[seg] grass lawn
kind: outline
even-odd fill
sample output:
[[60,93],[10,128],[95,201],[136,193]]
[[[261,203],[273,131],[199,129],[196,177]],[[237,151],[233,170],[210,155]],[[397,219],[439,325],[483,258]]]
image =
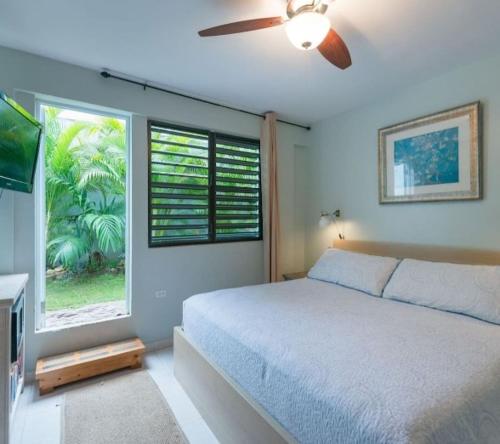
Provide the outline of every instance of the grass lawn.
[[46,294],[46,311],[53,311],[62,309],[75,308],[97,303],[121,300],[125,300],[125,278],[124,274],[100,274],[98,275],[87,275],[65,280],[53,280],[47,281]]

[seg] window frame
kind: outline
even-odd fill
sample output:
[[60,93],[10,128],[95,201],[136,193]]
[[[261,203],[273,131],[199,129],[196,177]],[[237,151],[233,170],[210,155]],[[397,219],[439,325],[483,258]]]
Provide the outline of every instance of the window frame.
[[[238,136],[221,132],[179,125],[155,119],[148,119],[147,123],[148,151],[148,244],[149,248],[157,248],[202,245],[235,243],[236,242],[254,242],[263,240],[262,170],[261,145],[260,140],[246,137]],[[152,171],[152,149],[151,130],[152,126],[157,126],[164,127],[169,129],[197,133],[208,137],[208,201],[209,205],[208,214],[208,221],[209,225],[208,234],[208,239],[204,240],[189,240],[176,242],[162,241],[153,241],[152,230],[152,185],[151,181]],[[218,137],[238,143],[248,143],[258,145],[259,159],[259,173],[258,177],[259,183],[258,189],[259,193],[258,208],[259,206],[259,233],[258,237],[242,237],[226,239],[216,239],[216,149]]]
[[[96,105],[59,98],[36,95],[35,100],[35,113],[37,120],[43,123],[44,129],[40,146],[39,155],[35,177],[36,188],[34,188],[35,204],[35,303],[35,325],[34,331],[36,335],[50,334],[55,331],[64,331],[76,329],[88,326],[113,322],[118,322],[132,316],[132,214],[133,210],[132,191],[132,117],[130,113]],[[45,234],[46,212],[46,190],[45,181],[46,177],[45,158],[45,118],[42,110],[44,106],[55,107],[67,110],[92,114],[104,117],[111,117],[126,121],[126,169],[125,216],[126,220],[125,231],[125,302],[126,314],[99,320],[54,327],[46,327],[45,323],[46,269],[46,239]]]

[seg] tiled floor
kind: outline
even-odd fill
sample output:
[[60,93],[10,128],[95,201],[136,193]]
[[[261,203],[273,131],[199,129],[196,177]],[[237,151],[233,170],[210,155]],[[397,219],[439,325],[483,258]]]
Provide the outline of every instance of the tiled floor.
[[[61,406],[63,402],[65,389],[61,387],[52,394],[40,397],[35,385],[29,384],[21,397],[14,424],[13,444],[59,444],[61,433]],[[173,375],[173,353],[171,348],[155,352],[147,353],[145,361],[145,366],[162,391],[178,422],[191,444],[217,444],[217,441]]]

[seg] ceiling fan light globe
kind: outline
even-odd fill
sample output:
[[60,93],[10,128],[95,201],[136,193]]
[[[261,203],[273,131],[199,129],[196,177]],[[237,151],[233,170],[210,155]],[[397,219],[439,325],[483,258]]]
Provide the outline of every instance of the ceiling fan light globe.
[[292,18],[286,25],[286,32],[289,39],[294,46],[301,50],[311,50],[317,48],[325,39],[330,29],[330,21],[325,15],[315,12],[303,12]]

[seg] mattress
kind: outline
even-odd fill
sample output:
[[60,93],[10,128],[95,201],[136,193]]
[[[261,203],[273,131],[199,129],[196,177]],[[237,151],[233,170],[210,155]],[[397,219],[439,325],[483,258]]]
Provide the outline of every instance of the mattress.
[[333,284],[307,279],[218,291],[192,296],[184,303],[183,326],[185,335],[301,443],[409,443],[416,444],[500,443],[500,326],[464,316],[379,298]]

